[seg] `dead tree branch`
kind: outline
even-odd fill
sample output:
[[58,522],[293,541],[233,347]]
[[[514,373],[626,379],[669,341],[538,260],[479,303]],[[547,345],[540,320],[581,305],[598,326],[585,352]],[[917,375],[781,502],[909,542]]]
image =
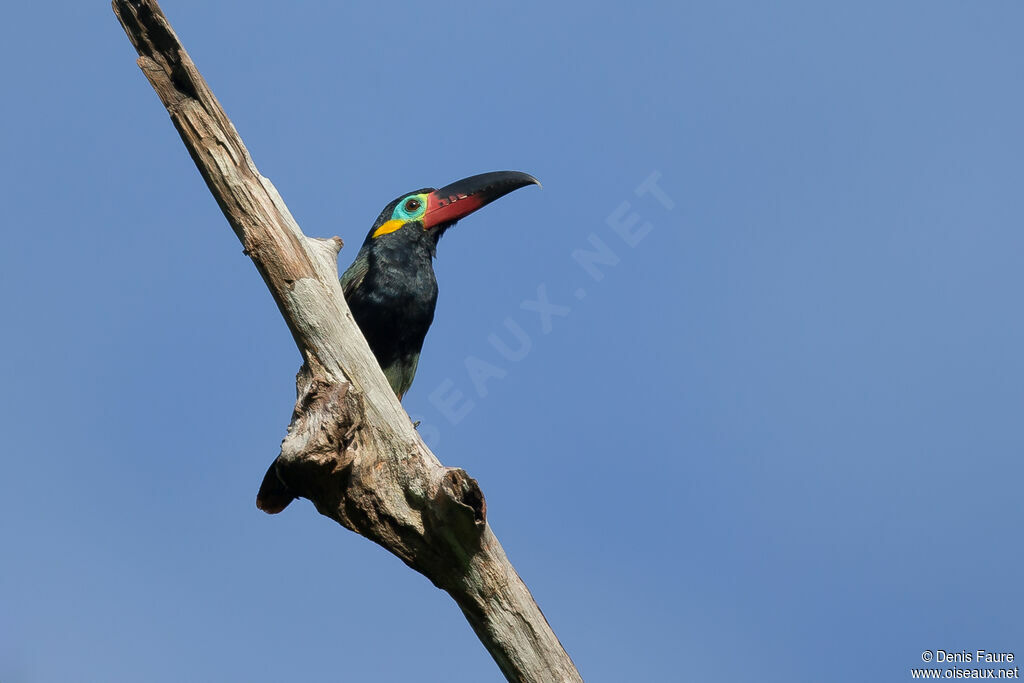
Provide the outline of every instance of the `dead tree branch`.
[[452,596],[509,681],[581,681],[579,674],[487,524],[485,499],[475,480],[460,469],[444,467],[422,441],[389,386],[350,313],[339,285],[336,260],[342,241],[336,237],[325,240],[306,238],[272,184],[259,173],[237,132],[178,39],[157,3],[152,0],[114,0],[113,9],[140,56],[137,62],[161,100],[205,181],[276,301],[305,361],[297,377],[297,400],[288,433],[262,487],[258,504],[270,513],[284,508],[293,493],[312,501],[320,513],[385,547]]

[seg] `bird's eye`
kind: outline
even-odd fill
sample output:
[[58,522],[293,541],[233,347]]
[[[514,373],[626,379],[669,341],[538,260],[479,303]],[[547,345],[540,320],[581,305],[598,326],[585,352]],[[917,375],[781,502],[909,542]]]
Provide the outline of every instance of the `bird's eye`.
[[404,209],[408,212],[412,213],[416,212],[421,206],[421,202],[417,199],[410,199],[406,201]]

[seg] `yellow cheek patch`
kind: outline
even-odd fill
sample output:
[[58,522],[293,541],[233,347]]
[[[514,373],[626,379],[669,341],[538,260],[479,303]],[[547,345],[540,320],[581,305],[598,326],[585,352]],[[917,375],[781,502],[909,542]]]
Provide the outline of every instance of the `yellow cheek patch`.
[[372,238],[376,239],[380,236],[394,232],[400,229],[405,223],[404,221],[393,219],[386,222],[374,231]]

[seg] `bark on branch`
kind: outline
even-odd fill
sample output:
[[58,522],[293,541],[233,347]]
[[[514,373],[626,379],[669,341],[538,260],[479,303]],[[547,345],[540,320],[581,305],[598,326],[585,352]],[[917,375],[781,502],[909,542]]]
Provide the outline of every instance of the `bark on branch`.
[[385,547],[452,596],[506,677],[512,681],[581,681],[579,674],[487,524],[485,499],[475,480],[460,469],[444,467],[422,441],[391,389],[351,316],[339,285],[336,261],[341,239],[310,239],[303,234],[273,185],[259,173],[237,132],[178,39],[157,3],[152,0],[113,0],[114,11],[139,55],[138,64],[165,106],[188,151],[235,232],[269,288],[305,360],[297,378],[297,400],[287,435],[261,489],[258,506],[271,513],[284,508],[293,493],[312,501],[320,513]]

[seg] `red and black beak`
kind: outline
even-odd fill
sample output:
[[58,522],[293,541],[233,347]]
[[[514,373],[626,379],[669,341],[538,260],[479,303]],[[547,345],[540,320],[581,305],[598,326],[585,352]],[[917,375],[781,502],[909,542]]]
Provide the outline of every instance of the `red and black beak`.
[[426,230],[439,225],[452,223],[470,214],[489,203],[515,190],[531,184],[541,185],[539,181],[529,174],[513,171],[500,171],[476,175],[460,180],[434,191],[428,195],[425,213],[422,219],[423,226]]

